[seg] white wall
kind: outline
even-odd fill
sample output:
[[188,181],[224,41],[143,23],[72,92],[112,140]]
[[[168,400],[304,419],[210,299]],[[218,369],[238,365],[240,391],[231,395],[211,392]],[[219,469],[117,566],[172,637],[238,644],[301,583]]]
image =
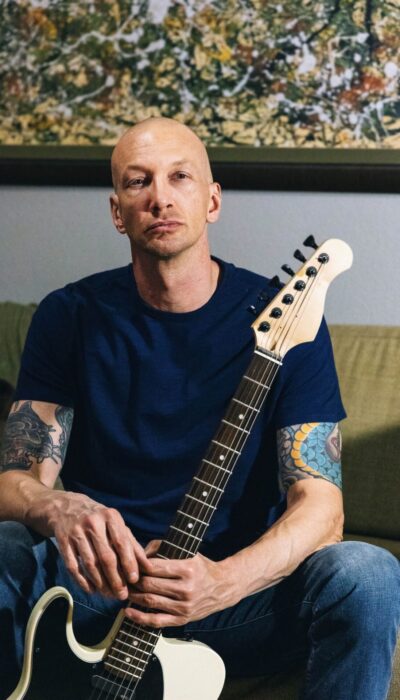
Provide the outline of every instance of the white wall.
[[[400,237],[397,229],[400,218],[400,197],[396,195],[342,194],[226,191],[224,195],[222,218],[210,229],[212,248],[215,255],[268,276],[274,276],[284,261],[298,269],[299,263],[292,259],[292,253],[311,232],[319,243],[330,237],[343,238],[352,246],[355,258],[353,268],[334,281],[328,296],[326,314],[329,322],[340,323],[400,324]],[[48,292],[70,281],[100,270],[126,264],[130,258],[130,250],[126,238],[119,235],[113,228],[108,209],[108,190],[101,188],[8,187],[0,187],[0,300],[38,301]],[[282,272],[282,281],[288,278]]]

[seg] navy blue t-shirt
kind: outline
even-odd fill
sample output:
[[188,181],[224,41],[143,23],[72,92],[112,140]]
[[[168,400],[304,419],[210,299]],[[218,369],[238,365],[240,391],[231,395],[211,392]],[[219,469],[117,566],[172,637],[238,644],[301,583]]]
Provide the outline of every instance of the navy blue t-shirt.
[[[61,476],[66,489],[79,492],[120,511],[126,523],[141,543],[164,536],[255,350],[250,305],[260,312],[267,302],[259,296],[273,297],[277,292],[264,277],[218,260],[221,270],[219,286],[209,301],[197,310],[184,313],[163,312],[147,305],[138,294],[131,265],[96,274],[48,294],[35,312],[25,345],[15,399],[50,402],[74,408],[74,419],[67,454]],[[304,422],[337,421],[344,417],[328,331],[324,321],[314,342],[301,344],[288,352],[207,531],[201,552],[218,560],[251,543],[274,522],[285,509],[285,497],[279,492],[276,433],[279,428]]]

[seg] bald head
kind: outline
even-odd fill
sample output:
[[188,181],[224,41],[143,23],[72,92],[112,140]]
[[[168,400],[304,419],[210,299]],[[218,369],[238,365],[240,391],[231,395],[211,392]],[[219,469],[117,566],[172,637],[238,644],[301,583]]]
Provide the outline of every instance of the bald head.
[[213,179],[207,151],[203,143],[189,127],[173,119],[161,117],[152,117],[137,123],[126,131],[119,140],[113,151],[111,160],[112,178],[115,191],[119,188],[124,169],[130,161],[140,159],[141,154],[148,154],[152,152],[156,155],[158,149],[163,145],[176,153],[176,160],[186,160],[190,157],[207,183],[211,183]]

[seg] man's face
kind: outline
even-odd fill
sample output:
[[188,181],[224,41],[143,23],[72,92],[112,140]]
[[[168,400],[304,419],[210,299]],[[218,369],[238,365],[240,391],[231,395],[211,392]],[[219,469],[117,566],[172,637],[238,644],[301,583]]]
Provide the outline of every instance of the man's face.
[[211,176],[204,148],[192,132],[173,122],[150,121],[140,125],[122,138],[113,155],[113,169],[116,192],[111,198],[111,206],[114,223],[119,231],[127,234],[130,240],[133,254],[143,251],[160,259],[175,257],[195,244],[206,235],[207,223],[218,219],[220,204],[220,189],[218,183],[211,183]]

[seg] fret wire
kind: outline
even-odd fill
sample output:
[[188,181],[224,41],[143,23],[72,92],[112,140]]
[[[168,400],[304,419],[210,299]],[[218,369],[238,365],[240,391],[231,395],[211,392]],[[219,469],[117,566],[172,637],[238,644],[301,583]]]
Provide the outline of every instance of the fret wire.
[[249,409],[258,413],[260,412],[259,409],[257,409],[254,407],[241,401],[235,397],[234,396],[232,400],[244,406]]
[[202,483],[209,487],[217,490],[221,492],[222,492],[225,490],[218,487],[213,484],[207,482],[203,480],[196,476],[192,478],[198,482]]
[[[113,655],[110,649],[110,651],[107,656],[107,659],[110,658],[129,666],[131,663],[131,661],[126,661],[126,659],[119,658]],[[135,658],[135,661],[146,665],[147,661],[147,660]],[[125,654],[125,656],[128,656],[127,652],[122,651],[124,650],[119,651],[114,649],[114,651],[116,651],[121,654]],[[142,669],[139,668],[135,670],[137,670],[140,672]]]
[[203,459],[202,462],[212,466],[216,468],[221,471],[225,472],[229,474],[232,474],[232,471],[221,466],[220,465],[210,461],[206,459]]
[[237,426],[228,421],[224,419],[222,419],[222,422],[232,427],[236,430],[239,430],[249,434],[250,431],[244,429],[239,426]]
[[265,352],[261,351],[260,350],[256,348],[254,351],[255,354],[260,356],[269,361],[275,363],[280,366],[282,365],[282,361],[281,361],[277,358],[271,356]]
[[213,439],[212,442],[212,443],[217,444],[225,449],[231,450],[233,452],[240,454],[238,451],[217,441]]
[[186,549],[175,544],[165,539],[162,541],[166,544],[179,549],[190,554],[194,554],[189,550],[186,550]]
[[194,500],[206,507],[209,508],[213,508],[211,509],[215,510],[215,507],[202,501],[195,497],[190,495],[189,493],[186,493],[185,496]]
[[[143,638],[138,637],[131,633],[124,630],[123,629],[123,633],[128,636],[140,642],[144,642],[144,643],[152,646],[153,642],[148,642]],[[156,637],[158,640],[160,633],[159,631],[159,633],[151,632],[151,631],[144,628],[138,630],[138,631],[142,631],[150,636]],[[123,625],[126,621],[126,618],[123,622]]]
[[[176,519],[174,524],[170,526],[170,529],[173,528],[186,535],[189,535],[193,538],[201,542],[203,538],[206,526],[200,524],[196,522],[192,522],[192,519],[188,519],[191,521],[185,524],[180,522],[181,519],[177,517]],[[167,536],[170,539],[169,529],[168,531]],[[192,526],[188,529],[186,528],[188,525]],[[182,524],[182,527],[178,526]]]
[[229,480],[232,470],[218,470],[217,472],[215,468],[207,464],[203,464],[199,470],[197,480],[199,480],[205,484],[211,484],[211,487],[216,489],[224,491]]
[[184,516],[192,519],[204,525],[208,526],[208,523],[199,519],[180,510],[177,511],[177,512]]
[[270,389],[270,386],[264,384],[246,375],[244,375],[244,379],[245,379],[249,381],[253,382],[261,386],[265,389]]
[[183,534],[197,540],[202,541],[202,538],[198,537],[194,535],[190,532],[182,530],[179,528],[173,525],[171,525],[170,528],[171,528],[178,531]]
[[[118,635],[114,640],[110,648],[110,652],[115,651],[120,654],[128,655],[127,650],[118,648],[118,645],[121,644],[128,647],[130,651],[129,655],[134,659],[136,653],[151,655],[152,652],[145,650],[139,648],[139,643],[136,644],[131,642],[120,639],[119,640]],[[139,659],[143,663],[146,661],[142,658]],[[143,642],[146,644],[148,642]]]
[[[110,667],[118,671],[122,671],[122,669],[120,669],[111,663],[106,660],[104,663],[105,666]],[[124,671],[122,672],[134,678],[142,679],[140,678],[143,676],[139,675],[139,676],[128,671]]]
[[[114,639],[113,647],[115,643],[124,645],[128,647],[130,649],[132,649],[132,645],[128,642],[126,642],[116,637],[115,641]],[[152,652],[147,651],[143,649],[140,649],[140,653],[143,654],[150,656],[152,655]],[[138,650],[138,647],[133,647],[134,651]],[[126,650],[121,650],[121,653],[128,653],[124,651]],[[113,648],[112,646],[111,649]]]

